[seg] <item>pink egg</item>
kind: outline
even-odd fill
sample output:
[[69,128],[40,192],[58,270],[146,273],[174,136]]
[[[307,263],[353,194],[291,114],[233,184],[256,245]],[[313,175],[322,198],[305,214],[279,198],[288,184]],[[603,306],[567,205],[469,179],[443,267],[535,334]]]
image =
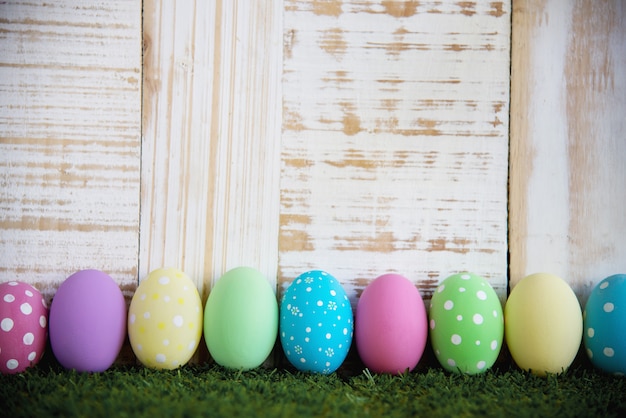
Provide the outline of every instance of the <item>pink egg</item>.
[[44,352],[47,336],[47,326],[48,310],[44,299],[39,291],[31,285],[15,281],[0,284],[0,372],[7,374],[19,373],[39,362]]
[[126,337],[126,303],[120,288],[110,276],[98,270],[82,270],[68,277],[60,286],[55,294],[50,308],[49,331],[52,351],[59,362],[65,368],[80,371],[98,372],[108,369],[117,357]]
[[373,372],[395,374],[413,370],[423,355],[427,339],[427,317],[425,307],[419,291],[407,278],[397,274],[385,274],[372,281],[364,290],[358,302],[355,319],[355,340],[358,352],[363,363]]

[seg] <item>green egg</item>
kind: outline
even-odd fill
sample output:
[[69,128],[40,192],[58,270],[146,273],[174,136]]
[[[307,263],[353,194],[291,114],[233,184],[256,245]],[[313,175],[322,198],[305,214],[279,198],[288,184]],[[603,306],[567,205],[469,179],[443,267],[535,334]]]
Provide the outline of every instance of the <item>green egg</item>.
[[494,290],[484,278],[472,273],[459,273],[446,278],[438,287],[432,297],[429,315],[429,328],[432,347],[440,364],[447,371],[471,374],[481,373],[489,369],[495,362],[499,354],[503,340],[504,324],[502,306]]
[[261,365],[272,351],[277,338],[278,322],[278,305],[273,289],[262,273],[252,268],[238,267],[227,272],[219,279],[211,291],[207,301],[204,313],[204,336],[207,347],[212,357],[218,364],[232,369],[247,370]]

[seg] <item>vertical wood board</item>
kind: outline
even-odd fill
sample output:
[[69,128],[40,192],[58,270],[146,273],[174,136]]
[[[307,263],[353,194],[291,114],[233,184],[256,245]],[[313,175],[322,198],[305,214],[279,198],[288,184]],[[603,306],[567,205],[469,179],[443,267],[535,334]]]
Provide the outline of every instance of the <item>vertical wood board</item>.
[[205,299],[212,283],[229,269],[243,265],[260,269],[274,287],[276,281],[279,187],[281,70],[282,2],[201,1],[175,2],[149,0],[144,3],[144,103],[142,173],[142,206],[140,256],[140,280],[156,267],[171,266],[181,268],[192,278]]
[[405,275],[419,286],[423,296],[429,297],[438,282],[454,272],[469,270],[485,276],[503,299],[506,292],[507,266],[507,196],[510,9],[507,2],[483,2],[343,1],[315,2],[288,0],[285,4],[283,94],[283,128],[280,223],[279,280],[284,289],[299,273],[315,268],[327,270],[342,282],[353,302],[367,284],[380,274],[392,271]]
[[111,275],[128,295],[134,290],[137,273],[139,206],[141,85],[141,2],[108,1],[103,4],[77,1],[55,2],[49,3],[12,1],[0,3],[0,281],[19,280],[35,284],[49,300],[59,283],[76,270],[87,268],[101,269]]
[[511,123],[510,221],[511,287],[528,274],[540,271],[552,272],[564,278],[583,302],[594,285],[608,275],[626,272],[626,248],[623,237],[626,232],[624,209],[626,202],[626,168],[623,161],[626,154],[626,70],[626,8],[621,1],[577,1],[573,2],[516,0],[514,4],[513,27]]

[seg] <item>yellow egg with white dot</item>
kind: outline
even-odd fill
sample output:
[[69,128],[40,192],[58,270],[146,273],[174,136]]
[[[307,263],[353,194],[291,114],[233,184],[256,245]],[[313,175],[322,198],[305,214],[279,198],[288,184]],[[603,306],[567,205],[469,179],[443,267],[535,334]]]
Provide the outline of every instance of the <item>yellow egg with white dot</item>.
[[128,314],[128,333],[132,349],[138,360],[147,367],[158,369],[174,369],[187,363],[196,351],[200,341],[203,324],[203,317],[201,300],[196,286],[183,271],[173,268],[161,268],[151,272],[139,285],[131,301]]

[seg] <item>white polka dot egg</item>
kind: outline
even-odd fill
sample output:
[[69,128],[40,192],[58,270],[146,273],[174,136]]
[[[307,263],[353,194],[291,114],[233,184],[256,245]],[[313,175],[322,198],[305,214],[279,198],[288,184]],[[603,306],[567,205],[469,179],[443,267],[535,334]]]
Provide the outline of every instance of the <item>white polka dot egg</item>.
[[159,369],[173,369],[187,363],[199,345],[202,329],[202,312],[200,296],[194,284],[186,274],[176,268],[162,268],[153,271],[140,283],[131,301],[128,317],[128,330],[131,346],[139,361],[147,367]]
[[504,326],[502,306],[495,292],[485,279],[473,273],[459,273],[446,278],[438,287],[431,300],[429,328],[432,345],[439,363],[448,371],[472,374],[484,372],[494,364],[499,354],[503,340]]
[[14,281],[0,284],[0,372],[7,374],[19,373],[39,362],[43,354],[46,345],[48,312],[47,306],[40,292],[30,284]]
[[583,339],[587,354],[593,365],[606,372],[621,375],[626,375],[626,331],[624,327],[626,320],[626,274],[618,274],[606,278],[597,284],[592,291],[587,301],[583,315],[584,320]]
[[325,374],[335,371],[344,361],[348,353],[353,338],[353,315],[349,299],[339,281],[324,271],[315,270],[304,273],[296,278],[285,292],[280,305],[280,338],[283,350],[290,363],[299,370]]

